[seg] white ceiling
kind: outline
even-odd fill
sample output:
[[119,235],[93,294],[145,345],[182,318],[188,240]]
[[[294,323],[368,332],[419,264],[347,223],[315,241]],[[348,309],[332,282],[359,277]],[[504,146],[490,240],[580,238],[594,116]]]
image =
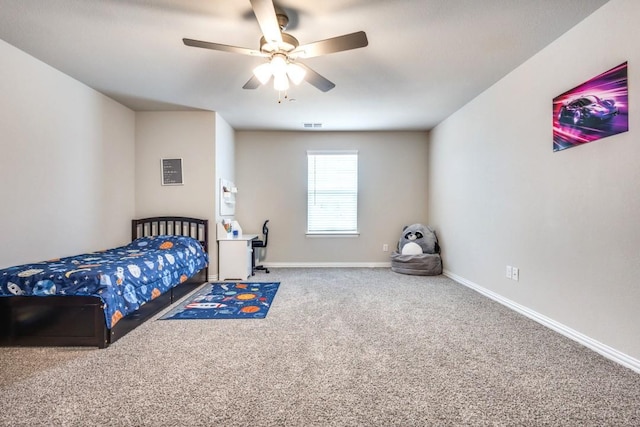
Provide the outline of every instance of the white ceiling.
[[241,87],[251,76],[251,70],[263,61],[259,58],[184,46],[181,38],[189,38],[255,49],[259,48],[260,30],[248,0],[0,0],[0,38],[61,71],[137,111],[198,109],[217,111],[234,129],[302,130],[304,123],[322,123],[323,130],[425,130],[433,127],[604,4],[607,0],[282,0],[275,2],[289,12],[291,22],[287,31],[304,44],[362,30],[368,35],[369,47],[307,59],[304,63],[337,85],[333,90],[324,93],[305,82],[289,91],[291,101],[277,102],[278,94],[270,86],[246,91]]

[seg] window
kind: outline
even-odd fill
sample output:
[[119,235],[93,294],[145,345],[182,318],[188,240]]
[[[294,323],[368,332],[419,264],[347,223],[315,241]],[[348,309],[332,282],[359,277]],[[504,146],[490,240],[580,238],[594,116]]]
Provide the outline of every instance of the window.
[[357,234],[358,165],[358,155],[356,151],[308,151],[307,155],[308,161],[308,205],[307,234]]

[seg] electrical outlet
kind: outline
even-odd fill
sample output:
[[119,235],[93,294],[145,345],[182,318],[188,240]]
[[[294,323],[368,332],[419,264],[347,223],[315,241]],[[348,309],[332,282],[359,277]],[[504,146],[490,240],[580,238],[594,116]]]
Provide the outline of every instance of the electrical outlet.
[[511,279],[512,277],[512,266],[507,266],[506,269],[506,278]]
[[517,267],[513,267],[512,270],[512,279],[516,281],[520,280],[519,279],[519,269]]
[[382,247],[383,252],[388,252],[389,248],[388,249],[388,244],[384,243],[386,244],[383,244],[383,249]]

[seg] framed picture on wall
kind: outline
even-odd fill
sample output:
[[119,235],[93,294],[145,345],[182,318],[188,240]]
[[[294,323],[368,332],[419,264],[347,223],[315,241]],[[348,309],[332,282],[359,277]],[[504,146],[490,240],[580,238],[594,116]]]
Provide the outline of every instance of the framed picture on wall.
[[558,96],[553,99],[553,151],[559,151],[628,131],[628,106],[627,61],[593,78]]
[[183,179],[182,158],[174,158],[170,159],[161,159],[162,186],[171,185],[183,185],[184,183]]

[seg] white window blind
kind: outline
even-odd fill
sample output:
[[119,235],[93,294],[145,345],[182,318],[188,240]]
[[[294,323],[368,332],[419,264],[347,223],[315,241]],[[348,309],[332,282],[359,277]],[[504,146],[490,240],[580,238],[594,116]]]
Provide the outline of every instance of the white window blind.
[[307,232],[311,234],[352,233],[357,233],[358,167],[358,154],[354,151],[324,152],[310,151],[307,153],[308,163],[308,211]]

